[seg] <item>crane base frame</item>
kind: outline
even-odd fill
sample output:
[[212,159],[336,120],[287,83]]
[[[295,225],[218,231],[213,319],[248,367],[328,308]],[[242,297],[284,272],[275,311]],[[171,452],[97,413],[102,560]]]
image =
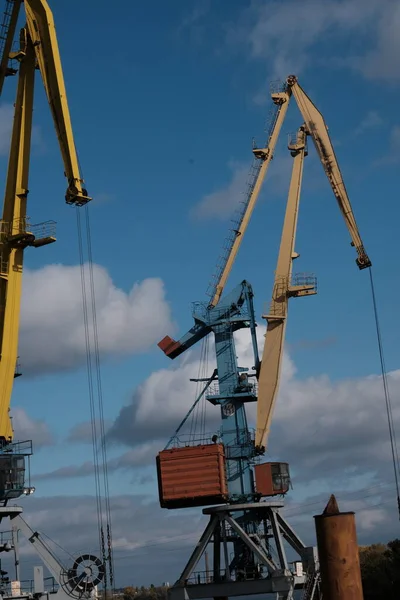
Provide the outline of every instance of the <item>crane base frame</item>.
[[[228,598],[232,596],[239,596],[275,593],[283,600],[292,600],[294,590],[308,586],[309,579],[317,575],[317,555],[316,548],[305,545],[280,513],[283,502],[274,502],[226,505],[204,508],[202,513],[210,516],[209,522],[179,578],[169,590],[169,600],[193,600],[203,598]],[[227,544],[235,539],[241,540],[267,572],[266,576],[260,575],[244,579],[232,578],[232,568],[229,564]],[[202,579],[200,574],[196,575],[193,571],[210,543],[213,547],[213,569]],[[290,570],[284,546],[284,539],[299,557],[298,561],[302,563],[305,574],[295,574]],[[245,515],[245,522],[264,526],[265,536],[247,533],[243,527],[243,515]],[[274,539],[277,559],[273,559],[268,549],[268,539]],[[225,569],[221,572],[221,544],[223,548],[222,554],[225,558]]]
[[[92,590],[94,586],[89,589],[82,589],[79,580],[80,579],[73,567],[70,569],[65,568],[58,559],[53,552],[51,552],[38,532],[33,530],[22,517],[23,509],[21,506],[4,506],[0,508],[0,524],[6,517],[10,519],[13,535],[13,543],[17,548],[16,557],[19,556],[18,545],[18,531],[20,531],[31,544],[53,577],[59,589],[49,592],[45,590],[43,575],[43,566],[34,566],[34,584],[33,593],[8,594],[5,590],[0,590],[0,596],[2,600],[31,600],[33,596],[37,600],[45,597],[49,600],[50,596],[55,600],[89,600],[92,596]],[[95,558],[90,555],[82,555],[82,557],[88,556]],[[103,576],[99,576],[99,583]],[[19,559],[16,558],[18,565]]]

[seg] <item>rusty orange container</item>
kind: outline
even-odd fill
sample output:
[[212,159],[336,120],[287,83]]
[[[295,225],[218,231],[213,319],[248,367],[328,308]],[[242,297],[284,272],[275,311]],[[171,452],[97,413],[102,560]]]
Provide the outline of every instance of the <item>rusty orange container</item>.
[[288,492],[290,486],[289,463],[277,463],[267,462],[255,465],[254,469],[256,489],[257,493],[264,497],[269,496],[282,495]]
[[203,445],[169,449],[159,453],[157,457],[157,469],[160,507],[169,509],[212,505],[226,502],[228,498],[228,490],[225,463],[225,454],[223,444],[209,444]]

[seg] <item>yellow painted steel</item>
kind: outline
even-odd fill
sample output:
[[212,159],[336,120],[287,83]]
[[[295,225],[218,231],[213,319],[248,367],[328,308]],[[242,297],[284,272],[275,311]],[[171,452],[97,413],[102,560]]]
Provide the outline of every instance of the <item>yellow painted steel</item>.
[[[279,388],[286,324],[288,297],[315,293],[311,287],[304,286],[296,290],[290,283],[292,259],[288,259],[290,252],[294,252],[291,226],[296,226],[297,217],[293,222],[293,207],[297,196],[300,192],[301,175],[296,174],[296,163],[301,164],[304,158],[300,152],[294,160],[292,180],[289,192],[287,211],[286,215],[274,285],[273,297],[270,313],[267,317],[267,332],[258,380],[258,394],[255,445],[260,454],[265,451],[275,404]],[[287,82],[304,120],[304,133],[312,138],[323,167],[336,198],[350,235],[353,245],[357,252],[357,263],[360,269],[371,267],[371,262],[364,248],[350,202],[324,119],[322,115],[299,85],[295,76],[289,76]],[[278,319],[273,313],[280,310],[284,311]],[[288,217],[292,223],[285,234]]]
[[297,217],[304,152],[300,147],[307,136],[312,137],[316,149],[343,216],[351,238],[351,242],[357,252],[357,263],[360,269],[371,267],[371,262],[363,245],[337,160],[324,118],[298,83],[297,78],[292,75],[287,78],[285,90],[271,96],[275,104],[280,107],[269,139],[265,148],[253,150],[255,156],[263,161],[245,212],[241,221],[233,244],[216,286],[210,306],[216,306],[221,297],[248,225],[275,150],[280,131],[288,109],[290,99],[293,95],[304,121],[304,125],[299,131],[297,141],[300,144],[295,157],[284,226],[274,285],[271,307],[268,315],[263,316],[267,319],[267,333],[263,356],[258,375],[258,396],[255,446],[261,454],[265,451],[274,406],[279,387],[286,323],[288,298],[292,296],[302,296],[316,293],[312,285],[291,285],[291,273]]
[[8,66],[9,60],[9,56],[11,51],[19,15],[22,0],[13,0],[11,12],[10,19],[7,30],[6,38],[4,41],[4,49],[3,54],[0,61],[0,94],[1,94],[6,76],[11,74]]
[[80,171],[75,146],[65,86],[55,27],[53,16],[48,4],[45,0],[25,0],[25,8],[27,20],[27,26],[30,37],[33,42],[40,71],[51,111],[61,151],[65,172],[68,182],[66,197],[67,202],[78,205],[84,204],[90,199],[82,186],[83,182]]
[[287,111],[291,94],[290,87],[288,90],[280,93],[272,94],[272,98],[275,103],[279,105],[279,110],[275,124],[269,140],[267,147],[253,150],[254,155],[263,162],[250,198],[246,211],[240,224],[230,254],[216,286],[215,294],[209,306],[216,306],[220,299],[224,288],[232,268],[248,225],[269,167],[270,163],[273,158],[276,145],[282,125],[284,121]]
[[32,125],[35,57],[32,44],[28,42],[25,57],[20,67],[10,154],[1,226],[0,250],[3,267],[0,279],[0,308],[1,312],[0,325],[1,336],[0,385],[0,441],[12,441],[12,429],[9,413],[10,402],[17,359],[22,281],[23,247],[13,243],[13,236],[26,233],[26,211],[28,188],[29,160]]
[[27,219],[27,203],[35,71],[39,68],[50,107],[64,165],[65,175],[68,181],[66,196],[67,203],[81,206],[91,200],[83,186],[84,182],[81,176],[75,146],[53,16],[46,0],[25,0],[26,26],[21,30],[19,51],[10,53],[21,1],[16,0],[12,8],[3,55],[0,61],[0,94],[8,67],[8,59],[13,58],[19,62],[19,73],[6,186],[0,230],[0,445],[12,441],[13,433],[9,412],[18,353],[18,337],[19,331],[24,249],[28,246],[38,247],[56,241],[53,235],[45,235],[37,238]]
[[266,440],[268,436],[279,386],[287,318],[289,297],[314,294],[315,290],[313,285],[292,285],[292,263],[298,256],[294,247],[295,243],[303,170],[304,158],[306,154],[306,134],[304,128],[300,128],[297,134],[296,143],[290,148],[294,157],[292,173],[276,270],[271,303],[268,314],[264,317],[267,321],[267,329],[258,383],[257,422],[255,441],[256,449],[261,452],[265,449]]
[[292,92],[305,123],[308,135],[312,138],[319,157],[340,209],[352,240],[352,245],[355,247],[358,254],[357,263],[360,268],[366,268],[371,266],[371,262],[364,248],[347,192],[326,124],[322,115],[301,87],[298,82],[296,77],[292,76],[288,78],[288,83],[291,88]]

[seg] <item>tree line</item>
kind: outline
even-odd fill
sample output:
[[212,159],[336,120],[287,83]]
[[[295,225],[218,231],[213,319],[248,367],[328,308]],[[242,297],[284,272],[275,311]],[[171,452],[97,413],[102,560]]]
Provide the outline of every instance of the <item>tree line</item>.
[[400,540],[396,539],[384,544],[376,544],[360,547],[360,562],[364,596],[364,600],[398,600],[400,592]]

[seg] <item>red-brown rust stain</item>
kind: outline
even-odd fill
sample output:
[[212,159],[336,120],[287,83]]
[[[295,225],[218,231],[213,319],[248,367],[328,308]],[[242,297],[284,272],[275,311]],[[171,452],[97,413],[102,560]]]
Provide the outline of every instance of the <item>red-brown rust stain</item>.
[[358,547],[354,513],[340,513],[334,495],[330,500],[323,514],[315,517],[317,534],[319,556],[324,600],[363,600]]

